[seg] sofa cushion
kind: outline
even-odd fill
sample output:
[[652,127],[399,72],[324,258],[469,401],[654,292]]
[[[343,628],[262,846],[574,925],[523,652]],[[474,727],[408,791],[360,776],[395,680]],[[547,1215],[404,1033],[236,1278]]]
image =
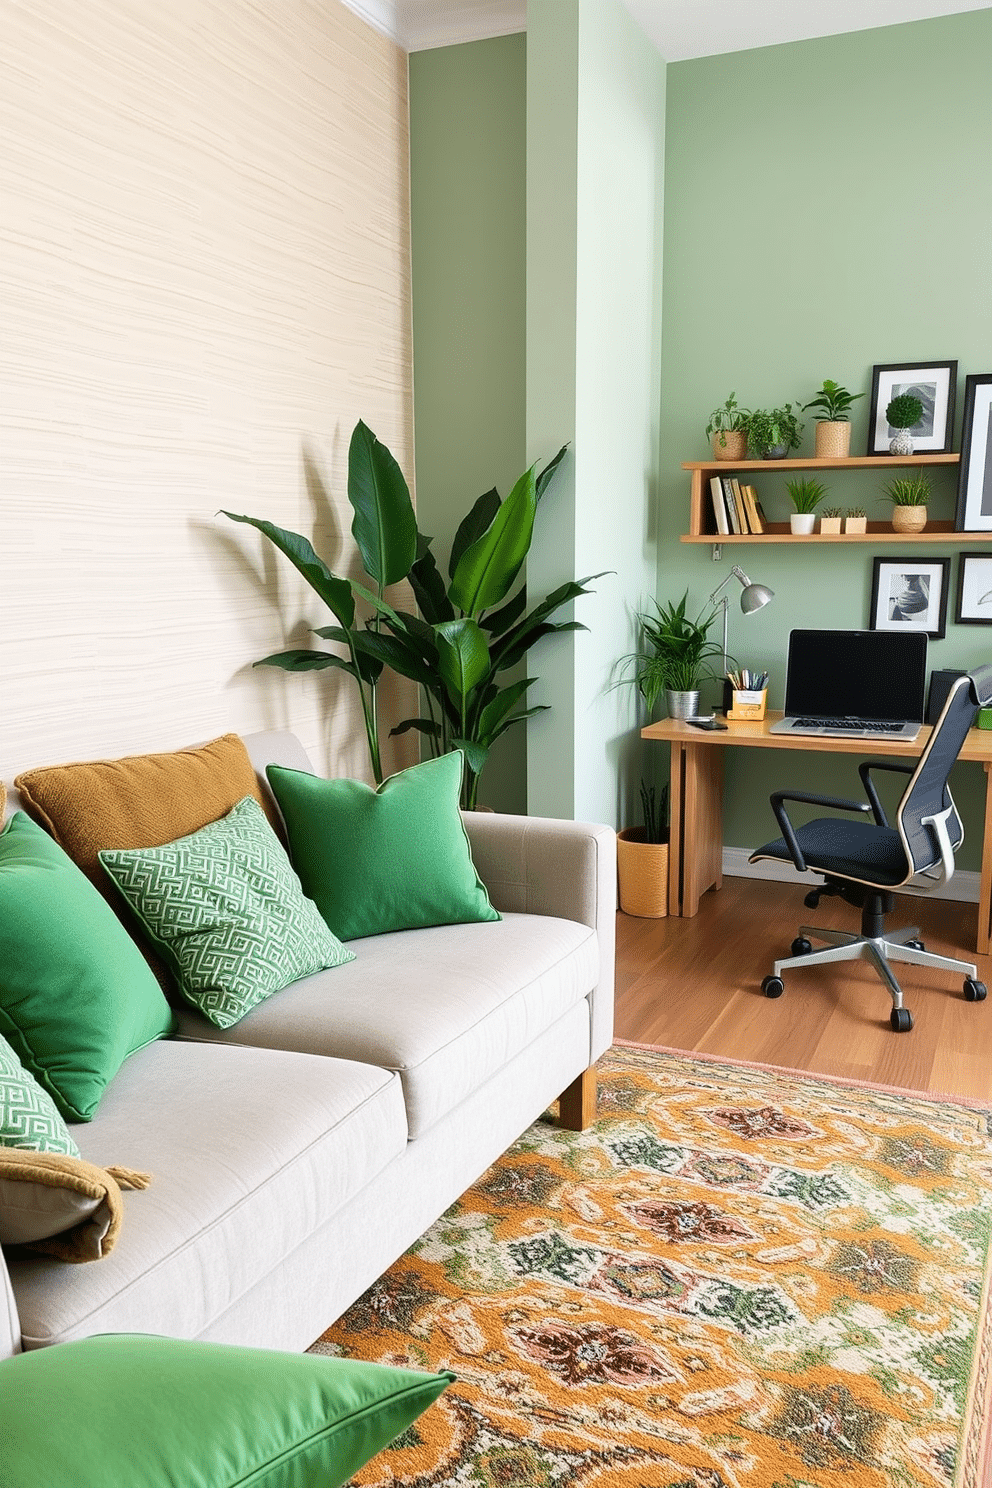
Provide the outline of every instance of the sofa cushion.
[[230,733],[201,746],[171,752],[37,768],[22,773],[14,779],[27,808],[103,892],[107,884],[97,857],[101,849],[129,849],[160,845],[190,833],[228,813],[245,795],[252,795],[269,811],[268,804],[241,738]]
[[89,1121],[109,1080],[133,1051],[173,1031],[172,1011],[141,954],[106,903],[57,843],[23,813],[17,813],[0,833],[0,1029],[19,1058],[51,1096],[62,1115],[74,1121]]
[[253,1006],[295,980],[354,959],[354,953],[340,944],[303,891],[287,856],[256,800],[246,796],[226,817],[172,843],[146,849],[101,851],[100,862],[143,924],[170,967],[184,996],[220,1027],[232,1026]]
[[24,1067],[7,1041],[0,1035],[0,1145],[33,1151],[78,1156],[78,1149],[52,1099]]
[[284,819],[292,860],[303,886],[332,930],[344,941],[398,930],[458,922],[494,921],[499,919],[476,872],[458,805],[463,759],[457,751],[415,765],[388,778],[375,790],[360,781],[323,778],[271,764],[266,772]]
[[149,1331],[190,1338],[198,1336],[238,1298],[269,1273],[405,1148],[407,1133],[398,1077],[367,1065],[300,1054],[164,1040],[130,1058],[112,1082],[92,1123],[72,1128],[84,1158],[104,1168],[120,1161],[154,1175],[146,1192],[125,1195],[125,1216],[114,1251],[96,1266],[63,1266],[45,1258],[20,1257],[9,1262],[26,1348],[106,1331]]
[[415,1420],[444,1390],[453,1377],[352,1360],[151,1337],[113,1336],[88,1339],[0,1364],[0,1439],[4,1443],[0,1482],[22,1488],[108,1488],[170,1488],[180,1482],[192,1488],[302,1488],[306,1484],[337,1488]]
[[232,1031],[217,1030],[190,1009],[178,1013],[181,1034],[360,1060],[400,1072],[411,1138],[417,1137],[503,1067],[596,986],[600,971],[596,932],[572,921],[527,914],[506,914],[500,922],[452,925],[378,936],[353,943],[358,956],[351,965],[301,981],[253,1010]]

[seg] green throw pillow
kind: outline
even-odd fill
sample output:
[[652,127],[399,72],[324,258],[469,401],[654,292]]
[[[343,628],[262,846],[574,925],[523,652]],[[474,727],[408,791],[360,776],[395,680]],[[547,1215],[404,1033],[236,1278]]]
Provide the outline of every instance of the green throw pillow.
[[225,1029],[237,1023],[252,1007],[294,981],[355,959],[330,931],[302,890],[287,856],[256,800],[246,796],[224,818],[172,843],[149,849],[101,851],[100,862],[141,920],[174,973],[181,992],[217,1026]]
[[322,778],[272,764],[266,771],[285,821],[292,860],[304,887],[333,931],[344,941],[391,931],[450,923],[500,920],[476,872],[458,805],[463,759],[456,751],[411,767],[388,778],[377,790],[357,781]]
[[8,1042],[0,1035],[0,1145],[78,1157],[79,1151],[53,1101],[21,1063]]
[[153,1337],[103,1335],[25,1353],[0,1363],[0,1486],[13,1488],[235,1488],[338,1488],[418,1417],[454,1378],[336,1358]]
[[146,961],[102,896],[57,843],[23,813],[14,814],[0,836],[0,1030],[19,1059],[51,1096],[62,1115],[72,1121],[90,1121],[109,1082],[130,1054],[174,1030],[174,1016]]

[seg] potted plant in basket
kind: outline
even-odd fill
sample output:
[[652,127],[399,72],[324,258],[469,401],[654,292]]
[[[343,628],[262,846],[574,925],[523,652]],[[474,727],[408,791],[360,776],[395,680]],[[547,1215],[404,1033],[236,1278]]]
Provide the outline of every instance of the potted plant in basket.
[[[718,614],[715,608],[692,619],[686,613],[688,594],[687,590],[678,603],[662,605],[653,600],[654,612],[640,612],[636,617],[641,637],[641,649],[621,659],[617,685],[628,683],[635,686],[651,712],[664,691],[669,714],[673,718],[691,717],[698,711],[700,681],[717,680],[722,674],[723,647],[708,634]],[[713,662],[720,659],[721,670],[714,670]]]
[[811,401],[802,407],[802,411],[816,410],[820,415],[815,428],[815,458],[833,459],[846,458],[850,453],[850,432],[849,411],[851,406],[863,393],[852,394],[841,385],[830,379],[825,379],[820,389]]
[[753,410],[747,417],[747,432],[749,449],[754,456],[764,459],[781,459],[800,445],[804,426],[798,417],[799,409],[787,404],[779,408]]
[[817,478],[799,478],[785,483],[795,509],[790,518],[790,527],[793,535],[810,535],[814,531],[816,519],[816,509],[827,494],[827,488]]
[[669,832],[667,816],[668,787],[664,785],[659,798],[654,788],[642,781],[640,787],[643,824],[637,827],[624,829],[618,833],[617,851],[620,910],[624,913],[641,917],[660,918],[667,916],[669,848]]
[[894,530],[902,532],[923,532],[928,519],[928,504],[930,493],[930,483],[926,474],[921,472],[915,476],[893,479],[886,488],[886,495],[892,503],[892,525]]
[[742,461],[747,457],[749,413],[737,405],[735,393],[731,392],[725,404],[713,411],[706,426],[706,434],[711,439],[714,458],[723,461]]
[[890,453],[897,456],[912,455],[914,446],[911,429],[921,421],[923,410],[922,401],[916,395],[903,393],[896,396],[887,405],[885,415],[888,425],[898,431],[890,441],[889,448]]

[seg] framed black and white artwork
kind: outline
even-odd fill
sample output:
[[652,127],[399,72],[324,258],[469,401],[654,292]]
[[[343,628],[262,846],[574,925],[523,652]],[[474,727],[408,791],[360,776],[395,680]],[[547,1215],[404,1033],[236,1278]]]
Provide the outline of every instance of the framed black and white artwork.
[[951,448],[957,373],[956,361],[875,365],[873,369],[867,455],[874,456],[888,455],[890,442],[898,430],[889,425],[885,415],[888,405],[895,397],[906,394],[918,398],[922,406],[921,419],[907,431],[912,437],[913,453],[949,453]]
[[992,416],[992,373],[984,374],[969,374],[966,381],[958,496],[955,526],[958,531],[992,531],[992,438],[989,433]]
[[872,630],[921,631],[936,640],[945,635],[950,558],[919,558],[915,557],[892,558],[874,558],[869,623]]
[[964,624],[992,625],[992,552],[971,552],[961,554],[959,561],[957,595],[955,618],[957,623]]

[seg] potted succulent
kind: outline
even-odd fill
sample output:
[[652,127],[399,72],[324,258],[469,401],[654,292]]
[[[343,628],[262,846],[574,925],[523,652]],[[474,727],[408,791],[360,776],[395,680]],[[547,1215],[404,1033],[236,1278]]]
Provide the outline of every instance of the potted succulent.
[[867,529],[867,513],[863,507],[851,507],[847,509],[844,525],[845,534],[865,534]]
[[914,446],[911,430],[922,419],[923,407],[921,399],[913,394],[902,393],[896,396],[887,405],[885,415],[888,425],[897,431],[890,441],[889,448],[890,453],[897,456],[912,455]]
[[924,530],[928,517],[928,504],[930,493],[930,483],[926,474],[921,472],[913,476],[894,479],[886,488],[886,495],[892,503],[892,525],[894,530],[901,532],[918,532]]
[[800,410],[788,404],[781,407],[769,410],[761,409],[752,411],[747,417],[747,433],[749,449],[752,455],[764,459],[783,459],[791,449],[799,448],[804,426],[798,417]]
[[640,787],[643,825],[620,830],[617,841],[617,858],[620,908],[623,913],[641,917],[660,918],[668,915],[669,830],[667,816],[668,786],[663,787],[659,799],[653,786],[649,787],[642,781]]
[[651,712],[664,691],[669,714],[673,718],[691,717],[698,711],[700,681],[718,679],[722,671],[714,670],[713,661],[723,658],[722,645],[708,635],[718,613],[715,608],[692,619],[686,615],[688,589],[677,604],[653,601],[654,612],[639,612],[636,617],[641,637],[641,649],[621,659],[617,685],[625,682],[635,686]]
[[863,393],[852,394],[838,383],[826,378],[817,394],[800,411],[816,410],[819,414],[815,429],[815,458],[834,459],[847,458],[850,448],[850,432],[849,411],[851,406]]
[[731,392],[725,404],[713,411],[706,426],[706,434],[711,440],[714,457],[718,460],[739,462],[745,459],[747,454],[749,413],[737,405],[735,393]]
[[841,531],[842,515],[842,509],[838,507],[823,508],[820,518],[820,535],[839,535]]
[[826,488],[817,478],[799,478],[785,483],[795,509],[790,518],[790,527],[793,535],[810,535],[814,531],[816,519],[816,509],[827,494]]

